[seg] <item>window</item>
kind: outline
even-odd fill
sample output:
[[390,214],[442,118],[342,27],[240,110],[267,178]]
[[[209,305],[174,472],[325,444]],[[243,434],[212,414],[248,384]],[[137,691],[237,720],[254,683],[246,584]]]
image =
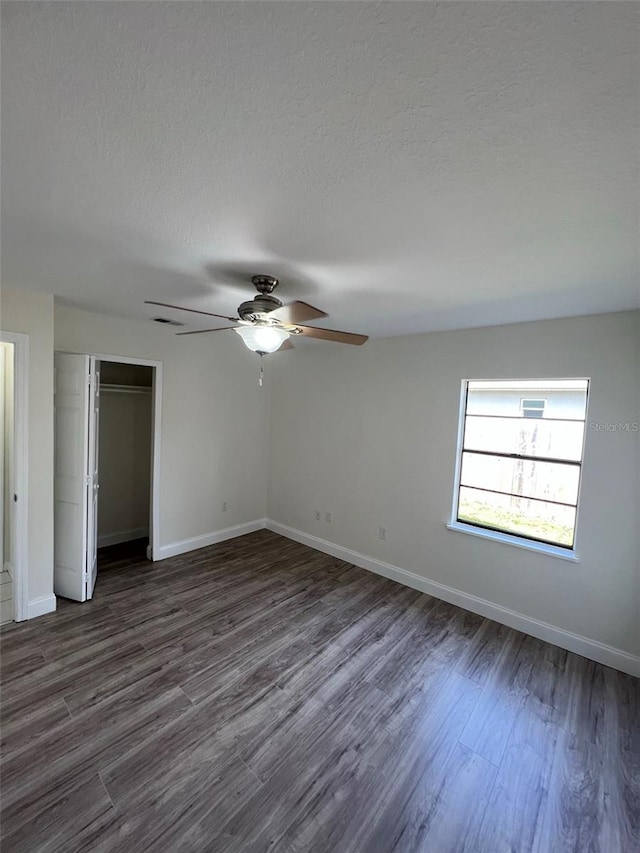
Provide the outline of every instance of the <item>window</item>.
[[586,379],[565,380],[471,381],[463,383],[463,404],[461,408],[461,433],[453,521],[477,528],[509,535],[572,550],[574,543],[584,439],[588,383]]
[[546,400],[522,399],[521,402],[521,409],[523,417],[536,418],[541,418],[544,416],[544,412]]

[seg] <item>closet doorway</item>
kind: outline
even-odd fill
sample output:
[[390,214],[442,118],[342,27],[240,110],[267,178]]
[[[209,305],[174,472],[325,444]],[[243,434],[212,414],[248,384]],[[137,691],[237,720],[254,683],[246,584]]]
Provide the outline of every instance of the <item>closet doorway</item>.
[[145,556],[149,543],[151,492],[153,367],[117,362],[101,361],[99,371],[100,395],[98,441],[99,496],[97,514],[97,544],[99,565],[101,549],[109,548],[113,556],[113,546],[119,546],[118,551]]
[[161,363],[117,356],[55,353],[55,475],[54,588],[56,595],[83,602],[92,597],[102,561],[112,564],[119,554],[131,553],[138,559],[152,559],[158,547],[158,505],[161,381]]

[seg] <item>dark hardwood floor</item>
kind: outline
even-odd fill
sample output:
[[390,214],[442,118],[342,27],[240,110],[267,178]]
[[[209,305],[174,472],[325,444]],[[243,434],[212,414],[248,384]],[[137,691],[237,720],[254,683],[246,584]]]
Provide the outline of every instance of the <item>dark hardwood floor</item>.
[[178,851],[318,853],[502,853],[629,853],[640,850],[640,692],[637,680],[262,530],[214,547],[154,564],[120,547],[103,556],[94,599],[83,606],[60,600],[57,613],[2,630],[2,852],[91,851],[174,853]]

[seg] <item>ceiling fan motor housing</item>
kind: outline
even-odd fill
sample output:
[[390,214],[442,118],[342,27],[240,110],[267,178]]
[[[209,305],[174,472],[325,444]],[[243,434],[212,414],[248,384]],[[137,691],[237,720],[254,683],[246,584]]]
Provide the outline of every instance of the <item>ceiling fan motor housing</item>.
[[253,300],[247,301],[241,304],[238,309],[239,317],[243,320],[252,321],[265,319],[269,313],[282,306],[281,301],[274,297],[266,294],[261,294]]
[[278,279],[272,276],[266,275],[257,275],[252,277],[252,282],[258,291],[258,295],[253,300],[247,301],[241,304],[238,309],[239,316],[242,320],[249,321],[257,321],[266,319],[267,315],[278,308],[282,307],[282,302],[275,297],[271,295],[273,291],[278,285]]

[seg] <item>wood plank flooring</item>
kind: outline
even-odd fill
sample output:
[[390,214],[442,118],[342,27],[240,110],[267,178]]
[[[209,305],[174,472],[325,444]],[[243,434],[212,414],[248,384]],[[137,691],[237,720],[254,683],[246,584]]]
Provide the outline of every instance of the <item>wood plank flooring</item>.
[[57,613],[1,630],[2,848],[5,853],[74,851],[286,853],[529,853],[631,853],[640,849],[640,681],[267,532],[261,532],[155,564],[118,545],[102,558],[94,600],[83,605],[60,601]]

